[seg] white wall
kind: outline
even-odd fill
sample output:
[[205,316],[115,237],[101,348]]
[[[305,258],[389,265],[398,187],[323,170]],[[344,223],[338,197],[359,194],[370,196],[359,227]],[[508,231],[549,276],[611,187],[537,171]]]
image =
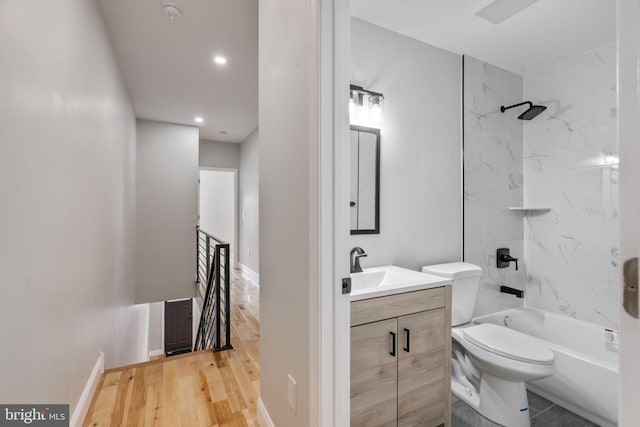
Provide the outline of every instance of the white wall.
[[137,177],[136,234],[136,301],[141,303],[193,297],[195,292],[196,238],[198,191],[198,128],[189,126],[139,120],[137,124]]
[[[259,2],[259,130],[260,134],[259,153],[260,176],[259,193],[260,265],[260,339],[261,347],[260,370],[261,374],[260,397],[276,426],[309,426],[310,360],[310,292],[312,286],[317,286],[317,275],[312,274],[312,239],[310,222],[312,198],[312,171],[318,169],[311,161],[317,148],[317,139],[313,137],[312,127],[317,126],[317,113],[312,110],[308,101],[318,87],[317,79],[310,77],[316,69],[317,43],[313,38],[314,32],[309,28],[314,2],[307,0],[264,0]],[[290,410],[287,401],[287,374],[292,375],[297,382],[297,408],[295,412]]]
[[148,343],[148,352],[159,351],[164,351],[164,301],[149,304],[149,320]]
[[241,145],[240,157],[239,208],[239,262],[259,274],[259,151],[258,142],[259,144],[258,128],[245,139]]
[[82,0],[60,0],[55,2],[6,0],[0,3],[0,94],[0,323],[0,342],[4,343],[0,356],[0,401],[4,403],[70,403],[73,411],[101,350],[105,353],[107,368],[146,360],[148,306],[134,306],[135,166],[135,119],[120,78],[95,2]]
[[224,170],[200,170],[200,191],[199,189],[200,228],[215,237],[229,243],[233,252],[236,247],[236,203],[236,172]]
[[200,140],[199,145],[199,166],[204,167],[233,168],[240,168],[240,155],[241,147],[239,143],[234,143],[206,140]]
[[361,260],[364,267],[391,264],[416,269],[428,264],[461,260],[461,60],[460,56],[362,21],[351,18],[351,83],[385,94],[384,122],[381,127],[380,235],[351,235],[350,246],[361,246],[369,256]]

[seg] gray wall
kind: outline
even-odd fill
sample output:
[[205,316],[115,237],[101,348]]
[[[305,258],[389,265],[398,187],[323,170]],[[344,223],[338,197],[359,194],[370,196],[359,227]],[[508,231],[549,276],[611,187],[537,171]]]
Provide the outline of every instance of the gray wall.
[[134,306],[135,169],[135,120],[95,3],[83,0],[62,0],[54,2],[6,0],[0,4],[0,76],[0,218],[0,342],[4,343],[0,357],[0,403],[70,403],[73,411],[101,350],[105,353],[107,368],[146,360],[148,306]]
[[245,140],[241,145],[240,157],[239,208],[239,262],[246,266],[255,272],[259,274],[259,164],[258,129],[255,129]]
[[137,124],[137,175],[136,236],[136,302],[141,303],[193,297],[196,253],[195,238],[197,219],[197,184],[199,176],[198,159],[198,128],[194,127],[149,121],[139,120]]
[[428,264],[459,261],[461,257],[461,62],[460,56],[359,20],[351,18],[351,82],[385,95],[384,121],[381,127],[381,144],[380,235],[351,236],[350,245],[363,247],[369,256],[361,261],[365,267],[390,264],[416,269]]
[[521,76],[465,55],[464,62],[464,124],[465,128],[464,153],[464,243],[465,261],[478,265],[483,269],[483,277],[476,301],[475,315],[480,315],[523,304],[521,299],[499,292],[500,284],[524,290],[524,268],[516,272],[513,264],[508,268],[496,269],[496,249],[504,247],[510,248],[512,256],[520,259],[520,268],[524,266],[523,213],[509,210],[509,207],[521,207],[523,203],[523,121],[516,119],[520,111],[510,110],[504,114],[500,112],[500,106],[522,102],[523,80]]
[[[312,274],[312,241],[310,220],[311,192],[312,155],[317,149],[317,142],[311,136],[312,119],[317,122],[317,113],[311,110],[308,99],[317,89],[317,80],[310,77],[318,47],[312,38],[315,34],[309,30],[310,11],[314,8],[311,0],[261,0],[259,10],[259,131],[260,135],[259,152],[260,178],[259,189],[260,269],[260,396],[276,426],[309,426],[310,359],[310,295],[312,286],[317,286],[317,274]],[[287,374],[292,375],[297,382],[297,411],[290,411],[287,401]]]
[[528,205],[550,207],[551,211],[545,214],[527,216],[525,224],[525,246],[527,279],[525,300],[528,305],[614,328],[619,325],[618,244],[619,238],[618,181],[616,45],[612,44],[559,63],[525,77],[525,98],[545,105],[549,108],[537,118],[524,124],[524,150],[525,200]]
[[199,147],[199,163],[200,167],[236,168],[237,170],[240,166],[240,144],[234,143],[206,140],[200,140]]

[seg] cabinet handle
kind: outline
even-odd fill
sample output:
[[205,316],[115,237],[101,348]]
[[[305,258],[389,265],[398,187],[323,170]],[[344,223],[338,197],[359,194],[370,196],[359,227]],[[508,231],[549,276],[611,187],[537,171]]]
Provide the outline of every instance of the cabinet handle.
[[406,346],[404,347],[404,351],[406,352],[410,352],[410,330],[406,328],[404,328],[405,334]]
[[394,332],[390,332],[390,334],[392,337],[392,349],[390,353],[391,356],[395,357],[396,355],[396,335]]

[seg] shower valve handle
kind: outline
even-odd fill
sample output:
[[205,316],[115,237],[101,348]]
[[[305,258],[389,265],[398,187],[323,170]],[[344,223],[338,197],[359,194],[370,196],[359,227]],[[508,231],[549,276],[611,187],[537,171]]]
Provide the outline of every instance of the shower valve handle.
[[518,258],[515,258],[510,255],[510,250],[507,248],[498,248],[496,256],[497,264],[497,268],[505,268],[509,267],[510,263],[514,261],[516,272],[518,269]]

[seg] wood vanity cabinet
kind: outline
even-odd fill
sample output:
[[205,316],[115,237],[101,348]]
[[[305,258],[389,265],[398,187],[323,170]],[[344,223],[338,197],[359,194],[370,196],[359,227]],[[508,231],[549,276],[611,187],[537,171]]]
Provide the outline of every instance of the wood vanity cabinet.
[[373,427],[378,426],[450,426],[450,376],[451,342],[450,285],[429,289],[351,302],[351,426]]

